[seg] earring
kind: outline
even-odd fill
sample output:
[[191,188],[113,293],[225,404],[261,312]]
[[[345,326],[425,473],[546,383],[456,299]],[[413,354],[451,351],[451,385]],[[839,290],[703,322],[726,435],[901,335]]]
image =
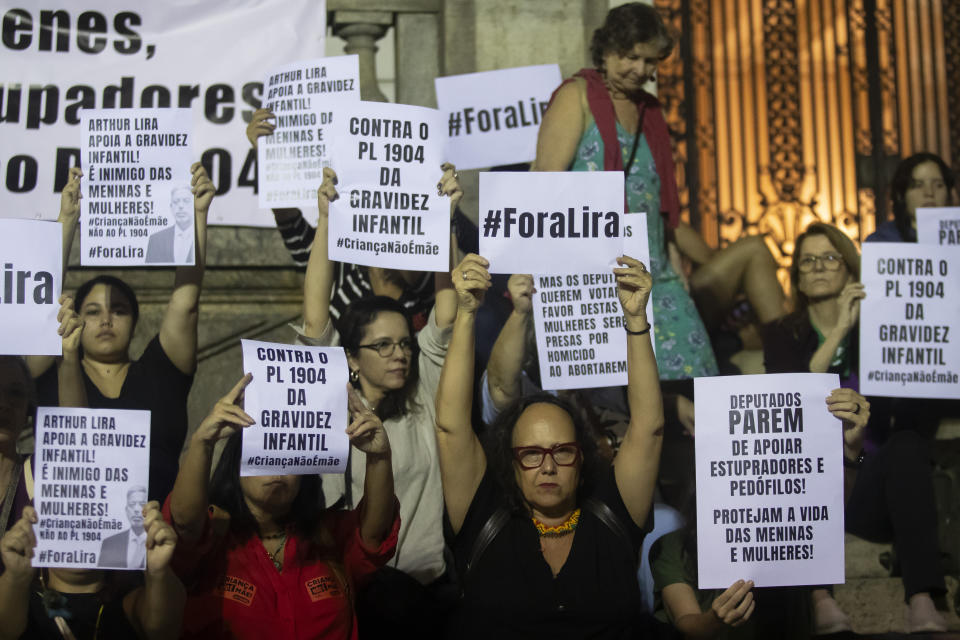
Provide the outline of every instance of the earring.
[[355,383],[359,380],[359,375],[358,370],[350,370],[349,376],[349,380],[353,383]]

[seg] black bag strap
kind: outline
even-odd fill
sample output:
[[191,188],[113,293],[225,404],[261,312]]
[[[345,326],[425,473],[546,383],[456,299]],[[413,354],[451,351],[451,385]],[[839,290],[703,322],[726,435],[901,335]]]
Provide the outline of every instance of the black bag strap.
[[640,137],[642,136],[646,107],[645,103],[639,106],[637,131],[635,133],[633,142],[628,163],[625,165],[624,172],[625,179],[627,178],[634,163],[638,147]]
[[495,511],[491,515],[484,524],[474,542],[462,579],[465,581],[472,567],[485,551],[488,546],[497,536],[506,524],[510,516],[509,510],[505,507],[501,506]]
[[[584,507],[596,517],[619,538],[630,552],[631,557],[636,555],[632,553],[633,545],[630,536],[620,520],[613,512],[608,505],[592,497],[584,500]],[[635,564],[639,558],[634,557]]]

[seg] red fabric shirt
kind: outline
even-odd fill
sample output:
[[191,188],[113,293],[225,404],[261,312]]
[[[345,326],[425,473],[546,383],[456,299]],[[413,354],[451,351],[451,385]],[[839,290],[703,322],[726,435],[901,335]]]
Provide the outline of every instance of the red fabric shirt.
[[[277,571],[259,538],[254,535],[244,542],[229,532],[226,513],[214,507],[200,540],[195,543],[178,542],[173,562],[174,571],[187,586],[188,596],[181,638],[296,639],[357,639],[357,625],[352,601],[355,585],[387,562],[394,553],[400,521],[398,509],[391,531],[378,549],[367,549],[360,537],[359,509],[352,511],[327,511],[324,524],[332,534],[342,564],[339,573],[322,559],[301,566],[297,555],[306,542],[292,533],[285,542],[283,572]],[[169,497],[163,507],[163,518],[172,523]]]

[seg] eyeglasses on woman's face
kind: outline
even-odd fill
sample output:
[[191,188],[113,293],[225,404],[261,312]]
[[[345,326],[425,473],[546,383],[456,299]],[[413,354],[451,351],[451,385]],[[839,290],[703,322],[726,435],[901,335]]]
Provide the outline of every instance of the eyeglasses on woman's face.
[[573,466],[579,462],[582,454],[580,446],[577,442],[559,443],[550,448],[544,448],[532,445],[512,448],[515,460],[519,463],[521,467],[528,470],[539,468],[544,462],[546,455],[550,455],[554,463],[558,466]]
[[824,270],[831,271],[838,271],[844,262],[841,255],[833,253],[828,253],[821,255],[806,255],[800,258],[798,264],[798,268],[800,272],[805,273],[813,271],[819,263]]
[[379,340],[370,344],[358,345],[358,348],[375,350],[379,356],[386,358],[393,355],[398,345],[404,353],[408,355],[412,354],[414,347],[414,341],[410,338],[403,338],[398,341],[394,341],[387,339]]

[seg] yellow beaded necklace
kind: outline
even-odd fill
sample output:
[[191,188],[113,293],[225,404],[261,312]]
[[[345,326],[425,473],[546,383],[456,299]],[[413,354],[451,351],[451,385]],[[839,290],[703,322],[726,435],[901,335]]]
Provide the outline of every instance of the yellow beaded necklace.
[[574,532],[578,524],[581,511],[578,507],[565,521],[559,525],[548,527],[534,517],[532,519],[534,525],[539,533],[540,536],[557,537],[565,536],[566,534]]

